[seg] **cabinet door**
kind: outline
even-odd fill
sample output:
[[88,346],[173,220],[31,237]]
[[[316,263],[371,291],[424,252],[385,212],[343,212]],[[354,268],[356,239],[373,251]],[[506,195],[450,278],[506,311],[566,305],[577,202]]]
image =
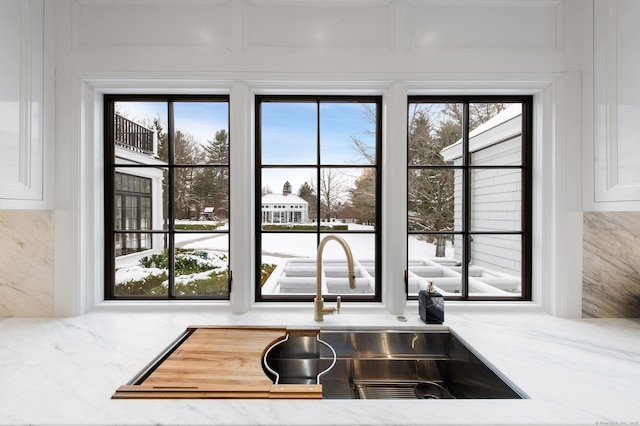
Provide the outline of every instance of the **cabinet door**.
[[43,111],[44,47],[43,43],[44,23],[44,5],[42,1],[24,0],[0,0],[0,51],[2,55],[0,62],[0,200],[43,200]]
[[627,201],[640,201],[640,57],[638,53],[638,40],[640,40],[640,27],[637,22],[640,15],[640,3],[636,0],[595,0],[594,5],[594,130],[595,144],[594,149],[595,201],[601,203]]

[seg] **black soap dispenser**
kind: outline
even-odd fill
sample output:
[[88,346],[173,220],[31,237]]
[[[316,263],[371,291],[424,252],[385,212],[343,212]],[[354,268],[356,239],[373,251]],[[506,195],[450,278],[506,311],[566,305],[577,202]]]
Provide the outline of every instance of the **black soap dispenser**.
[[442,295],[436,291],[433,282],[429,282],[427,290],[420,290],[418,295],[419,303],[419,313],[421,320],[428,324],[442,324],[444,320],[444,299]]

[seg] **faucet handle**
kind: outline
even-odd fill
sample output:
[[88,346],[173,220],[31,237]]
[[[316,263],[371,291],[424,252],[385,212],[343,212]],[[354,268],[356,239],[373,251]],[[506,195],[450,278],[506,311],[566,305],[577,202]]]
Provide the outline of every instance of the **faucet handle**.
[[336,309],[338,315],[340,313],[341,301],[341,296],[337,296],[336,299]]

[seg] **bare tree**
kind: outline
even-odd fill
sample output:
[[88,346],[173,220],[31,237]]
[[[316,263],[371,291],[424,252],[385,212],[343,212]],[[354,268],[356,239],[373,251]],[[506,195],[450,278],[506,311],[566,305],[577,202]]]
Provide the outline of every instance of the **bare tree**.
[[320,205],[321,213],[318,217],[324,217],[328,220],[335,216],[336,213],[347,197],[349,188],[343,173],[335,169],[326,169],[322,168],[320,172],[320,184],[318,185],[320,196]]

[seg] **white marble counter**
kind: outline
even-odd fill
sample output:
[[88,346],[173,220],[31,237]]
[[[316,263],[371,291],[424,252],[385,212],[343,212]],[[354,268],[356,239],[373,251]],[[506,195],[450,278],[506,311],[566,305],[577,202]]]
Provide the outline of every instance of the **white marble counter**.
[[[214,425],[336,425],[519,424],[580,424],[585,425],[640,424],[640,320],[565,320],[537,313],[517,314],[448,313],[445,323],[531,398],[522,400],[335,400],[309,401],[223,400],[115,400],[109,399],[117,387],[126,383],[189,325],[233,324],[284,325],[315,325],[311,309],[303,314],[254,313],[242,315],[196,312],[171,313],[127,313],[95,312],[79,317],[64,319],[38,319],[10,318],[0,319],[0,424],[125,425],[167,424]],[[327,318],[325,325],[425,326],[416,315],[407,315],[409,321],[401,324],[390,314],[347,314]]]

